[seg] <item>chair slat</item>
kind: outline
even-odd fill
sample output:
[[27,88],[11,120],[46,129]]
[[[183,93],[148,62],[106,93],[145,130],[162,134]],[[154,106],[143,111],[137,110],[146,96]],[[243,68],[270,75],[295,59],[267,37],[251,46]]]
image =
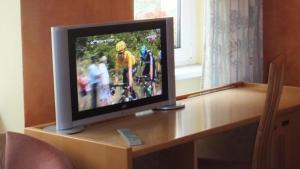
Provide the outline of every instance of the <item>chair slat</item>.
[[252,169],[265,169],[270,168],[271,164],[271,147],[273,132],[275,125],[276,116],[283,88],[284,70],[284,64],[276,62],[272,62],[270,66],[269,73],[268,86],[265,103],[264,111],[261,117],[258,128],[255,142],[253,158],[252,165]]

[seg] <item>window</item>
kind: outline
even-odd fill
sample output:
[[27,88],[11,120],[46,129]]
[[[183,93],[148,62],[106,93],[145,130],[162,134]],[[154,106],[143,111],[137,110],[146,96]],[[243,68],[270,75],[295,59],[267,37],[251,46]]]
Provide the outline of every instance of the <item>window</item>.
[[201,26],[203,23],[203,6],[204,1],[194,0],[187,0],[189,1],[179,0],[134,0],[134,15],[135,19],[146,19],[162,17],[169,16],[174,17],[174,27],[175,37],[174,35],[176,49],[175,50],[175,66],[181,66],[195,64],[201,64],[201,58],[203,50],[203,26]]
[[[201,80],[202,72],[202,59],[204,39],[204,6],[205,0],[138,0],[134,0],[134,15],[135,19],[148,19],[157,17],[170,16],[176,18],[173,20],[177,21],[174,26],[176,34],[174,39],[175,39],[177,46],[175,49],[175,63],[176,67],[175,71],[176,81],[176,95],[180,95],[197,91],[201,89],[202,78]],[[164,11],[173,11],[171,12],[162,12]],[[174,8],[174,3],[176,5]],[[176,9],[176,12],[173,10]]]
[[174,17],[174,44],[176,48],[180,47],[180,0],[135,0],[134,3],[134,18],[137,19],[147,19],[165,17]]

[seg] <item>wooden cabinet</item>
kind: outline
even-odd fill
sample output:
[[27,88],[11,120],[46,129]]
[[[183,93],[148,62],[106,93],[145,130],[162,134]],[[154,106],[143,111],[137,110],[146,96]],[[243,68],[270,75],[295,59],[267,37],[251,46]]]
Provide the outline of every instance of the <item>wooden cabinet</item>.
[[[129,148],[119,135],[115,129],[110,130],[109,128],[104,129],[103,125],[99,124],[83,131],[83,133],[75,135],[65,135],[57,133],[44,131],[41,129],[45,126],[24,129],[26,134],[41,140],[47,142],[65,153],[71,160],[77,169],[147,169],[151,168],[160,169],[197,169],[197,159],[195,153],[195,147],[194,138],[190,138],[171,140],[168,142],[161,142],[157,144],[149,144],[147,140],[142,135],[142,140],[146,143],[143,145]],[[106,135],[112,142],[107,142],[101,137],[106,134],[102,132],[105,130],[110,133]]]
[[[63,135],[58,133],[45,131],[41,128],[48,126],[44,125],[25,128],[25,133],[49,143],[67,154],[78,169],[141,169],[148,168],[165,169],[169,168],[176,169],[197,169],[196,141],[223,134],[237,128],[257,123],[263,110],[265,97],[266,86],[259,84],[245,84],[245,85],[204,95],[191,97],[181,100],[187,106],[183,109],[161,112],[148,113],[143,116],[133,115],[103,122],[88,125],[84,132],[71,135]],[[274,166],[280,169],[299,169],[300,153],[300,88],[285,87],[279,107],[279,112],[273,144]],[[119,128],[130,128],[141,138],[144,144],[139,146],[129,147],[126,143],[115,130]],[[217,143],[226,147],[235,154],[239,153],[232,150],[233,145],[241,150],[241,141],[249,141],[248,137],[240,137],[240,139],[230,134],[228,136],[229,142],[221,141]],[[236,134],[243,136],[245,130],[237,130]],[[253,126],[246,130],[254,132],[255,126]],[[198,151],[204,152],[203,147],[199,147]],[[250,148],[248,150],[246,154],[250,154]],[[228,143],[234,143],[230,146]]]
[[279,115],[277,120],[276,125],[273,141],[272,156],[273,154],[272,160],[273,168],[276,169],[299,169],[300,167],[300,111],[294,111],[296,112],[291,112],[281,115]]

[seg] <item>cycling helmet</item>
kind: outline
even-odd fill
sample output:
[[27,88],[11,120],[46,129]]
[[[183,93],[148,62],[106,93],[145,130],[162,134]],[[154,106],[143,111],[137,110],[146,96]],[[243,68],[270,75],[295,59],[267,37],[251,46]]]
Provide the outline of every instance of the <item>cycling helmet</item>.
[[116,51],[119,52],[123,50],[125,50],[126,47],[126,43],[123,41],[121,41],[117,43],[116,46]]
[[147,52],[148,49],[147,48],[145,45],[143,45],[140,50],[141,58],[145,59]]

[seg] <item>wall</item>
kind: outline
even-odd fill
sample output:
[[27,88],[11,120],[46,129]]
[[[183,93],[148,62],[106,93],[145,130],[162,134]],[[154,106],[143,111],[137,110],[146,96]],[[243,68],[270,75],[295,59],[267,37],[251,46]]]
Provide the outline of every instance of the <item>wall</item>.
[[122,1],[114,0],[87,0],[83,1],[63,0],[51,0],[47,1],[37,0],[21,0],[21,12],[22,32],[23,54],[24,86],[24,94],[25,116],[25,126],[30,126],[43,123],[51,122],[55,121],[54,104],[54,96],[52,67],[50,27],[56,25],[65,25],[91,23],[97,23],[121,20],[133,19],[133,1],[131,0]]
[[8,130],[12,131],[23,132],[24,126],[23,89],[22,61],[21,46],[21,34],[20,11],[20,0],[0,0],[0,19],[1,23],[0,30],[0,76],[1,77],[0,84],[0,132]]
[[196,63],[201,64],[202,64],[203,55],[204,51],[203,52],[204,40],[204,27],[205,7],[205,1],[201,0],[197,0],[196,5],[197,6],[196,11],[196,16],[199,16],[196,18],[198,18],[195,25],[196,25],[196,35],[198,38],[196,39],[196,43],[197,45],[195,46],[196,50],[196,54],[198,55],[196,58]]
[[201,79],[200,77],[197,77],[193,78],[180,80],[176,80],[176,96],[185,95],[183,94],[193,93],[201,90]]
[[300,78],[299,74],[300,70],[300,19],[300,0],[289,0],[288,2],[280,0],[264,0],[264,16],[263,14],[264,20],[264,33],[263,37],[264,41],[264,78],[266,82],[269,64],[276,56],[281,55],[285,56],[287,61],[285,77],[285,82],[289,85],[293,85],[300,86]]

